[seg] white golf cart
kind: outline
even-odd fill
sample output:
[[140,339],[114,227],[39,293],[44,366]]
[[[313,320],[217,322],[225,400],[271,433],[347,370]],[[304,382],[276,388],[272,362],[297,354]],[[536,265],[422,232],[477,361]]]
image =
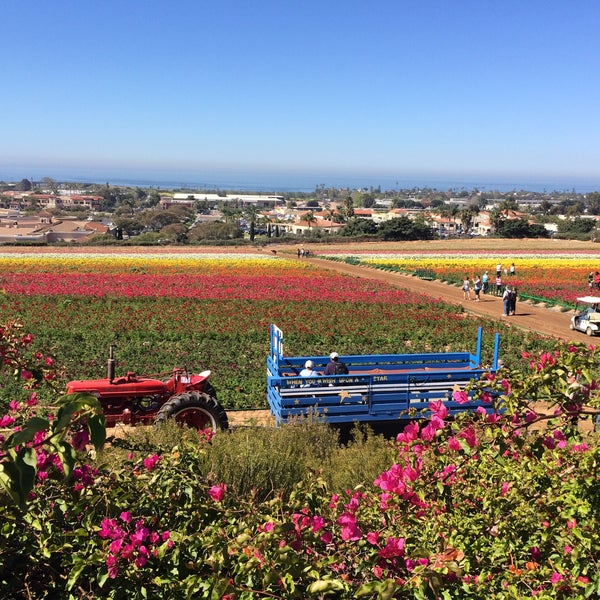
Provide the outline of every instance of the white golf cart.
[[577,298],[575,309],[575,313],[571,319],[570,329],[580,331],[585,333],[589,336],[600,335],[600,297],[588,296]]

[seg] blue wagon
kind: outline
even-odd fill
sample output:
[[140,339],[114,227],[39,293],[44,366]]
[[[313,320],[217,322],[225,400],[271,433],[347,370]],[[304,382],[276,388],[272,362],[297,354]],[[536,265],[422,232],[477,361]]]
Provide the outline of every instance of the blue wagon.
[[369,355],[346,355],[342,357],[349,370],[347,375],[321,375],[307,378],[298,376],[307,360],[312,360],[316,371],[321,373],[329,360],[327,356],[283,356],[283,332],[276,325],[270,325],[270,351],[267,361],[267,384],[269,405],[278,425],[292,418],[313,415],[323,418],[327,423],[380,422],[400,419],[410,420],[423,410],[427,410],[430,402],[440,400],[445,403],[451,415],[483,406],[487,412],[493,412],[493,406],[480,400],[462,404],[453,400],[452,393],[457,389],[463,389],[472,379],[479,380],[484,373],[497,371],[500,338],[498,332],[495,336],[493,361],[491,367],[483,368],[481,364],[482,328],[478,330],[476,354],[465,352]]

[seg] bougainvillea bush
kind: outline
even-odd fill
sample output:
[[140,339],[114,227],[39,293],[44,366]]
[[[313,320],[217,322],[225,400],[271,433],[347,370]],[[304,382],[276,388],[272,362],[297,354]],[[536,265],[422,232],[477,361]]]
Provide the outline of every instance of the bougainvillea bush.
[[248,256],[158,255],[135,255],[127,256],[64,254],[60,256],[28,255],[0,257],[0,320],[19,319],[64,368],[63,383],[70,379],[95,378],[104,376],[109,345],[114,344],[118,370],[159,376],[169,374],[174,367],[186,365],[195,372],[211,369],[219,401],[227,408],[266,407],[265,364],[269,349],[268,325],[275,322],[285,333],[285,351],[293,355],[327,355],[333,348],[341,354],[469,351],[475,348],[478,326],[484,327],[484,357],[489,363],[493,354],[493,332],[501,331],[503,360],[510,362],[524,349],[533,350],[550,347],[549,341],[489,319],[466,317],[459,307],[379,283],[335,274],[294,260]]
[[[212,434],[200,431],[194,441],[132,457],[118,468],[108,468],[103,452],[93,460],[88,439],[99,449],[103,440],[93,398],[62,398],[54,415],[37,416],[35,402],[12,404],[3,421],[0,455],[2,525],[0,529],[0,597],[20,599],[57,598],[364,598],[591,598],[600,596],[599,448],[595,434],[586,432],[598,409],[597,348],[580,345],[559,346],[552,352],[522,355],[526,369],[487,374],[466,392],[455,391],[454,400],[469,403],[469,392],[495,397],[497,414],[471,413],[450,421],[443,403],[431,403],[429,419],[415,420],[394,441],[396,459],[372,481],[358,481],[346,491],[332,493],[319,470],[305,473],[292,491],[263,498],[251,493],[242,495],[229,483],[197,470],[198,458],[211,449]],[[22,382],[27,360],[20,360],[20,338],[3,334],[0,346],[17,350],[9,367]]]

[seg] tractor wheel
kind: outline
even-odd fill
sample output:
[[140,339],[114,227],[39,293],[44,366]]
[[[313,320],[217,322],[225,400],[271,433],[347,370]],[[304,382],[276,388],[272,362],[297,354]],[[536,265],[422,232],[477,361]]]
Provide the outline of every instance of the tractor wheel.
[[217,401],[217,394],[215,389],[211,384],[207,382],[203,389],[203,392],[208,395],[212,397],[213,399]]
[[228,420],[226,412],[212,396],[201,392],[191,391],[171,397],[160,409],[156,416],[155,423],[161,423],[173,417],[178,424],[189,426],[198,430],[210,429],[214,431],[228,429]]

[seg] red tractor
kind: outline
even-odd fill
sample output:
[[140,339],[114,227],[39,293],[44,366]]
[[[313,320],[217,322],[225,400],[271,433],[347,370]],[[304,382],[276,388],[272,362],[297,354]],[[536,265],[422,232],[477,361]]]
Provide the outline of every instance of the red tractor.
[[216,398],[216,392],[208,380],[211,374],[210,370],[195,375],[188,372],[187,368],[174,368],[170,379],[164,380],[140,376],[131,371],[122,377],[115,377],[115,361],[111,345],[109,355],[107,370],[107,379],[70,381],[67,385],[67,394],[84,392],[92,394],[98,398],[102,405],[108,428],[118,423],[133,424],[149,424],[162,422],[172,417],[177,422],[200,430],[209,429],[215,431],[228,428],[228,416]]

